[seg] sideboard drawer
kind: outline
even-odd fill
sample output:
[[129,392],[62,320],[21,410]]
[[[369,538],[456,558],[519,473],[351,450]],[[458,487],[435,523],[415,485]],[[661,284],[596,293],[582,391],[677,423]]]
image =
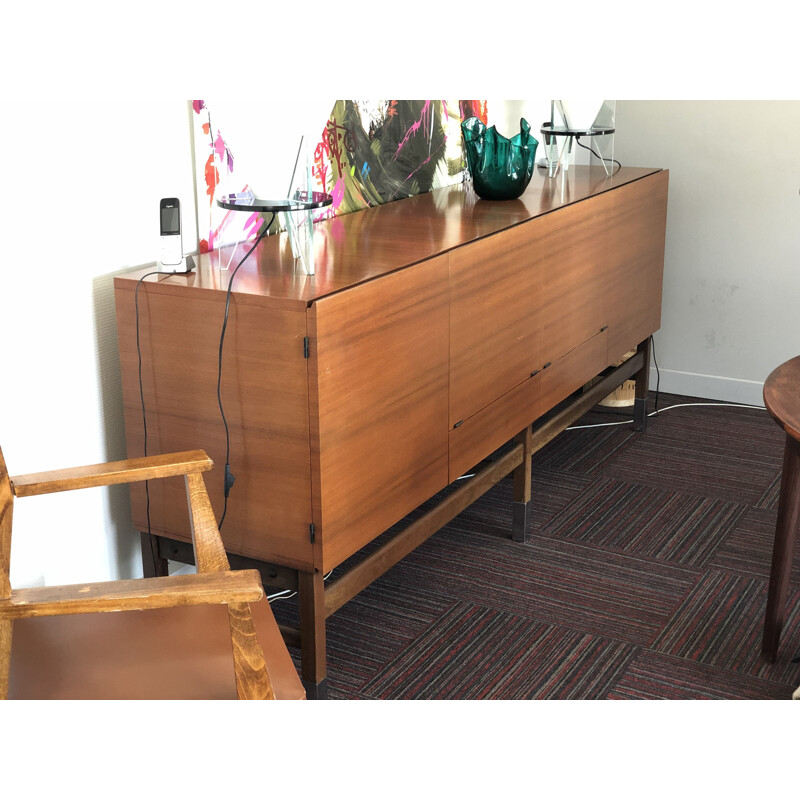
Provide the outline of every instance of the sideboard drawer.
[[449,439],[449,481],[453,481],[534,421],[541,415],[565,399],[608,366],[607,331],[601,331],[559,359],[543,367],[520,385],[508,392],[491,404],[450,430]]
[[453,481],[522,430],[541,413],[539,373],[529,378],[485,408],[449,431],[449,482]]
[[548,410],[562,401],[608,366],[608,331],[604,329],[542,370],[540,374],[540,407],[544,410]]

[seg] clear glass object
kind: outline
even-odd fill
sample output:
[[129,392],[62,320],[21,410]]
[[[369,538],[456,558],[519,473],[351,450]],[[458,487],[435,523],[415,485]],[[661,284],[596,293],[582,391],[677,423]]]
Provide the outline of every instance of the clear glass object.
[[[301,165],[302,141],[293,172],[289,195],[285,198],[267,199],[256,196],[252,191],[225,194],[217,197],[216,202],[219,207],[231,210],[279,214],[285,233],[289,240],[294,260],[306,275],[315,274],[313,229],[314,219],[314,210],[331,205],[333,196],[323,192],[313,191],[312,170],[312,163],[308,149],[305,150],[305,156]],[[229,265],[220,268],[226,270]]]
[[575,163],[580,154],[590,166],[601,166],[609,177],[615,168],[614,155],[615,109],[616,100],[551,100],[551,120],[543,124],[541,130],[543,136],[549,176],[554,178],[560,170],[567,171],[571,163]]

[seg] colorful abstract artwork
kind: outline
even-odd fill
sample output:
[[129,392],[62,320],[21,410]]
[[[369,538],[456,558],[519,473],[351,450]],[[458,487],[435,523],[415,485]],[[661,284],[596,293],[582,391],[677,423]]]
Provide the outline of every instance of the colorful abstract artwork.
[[229,185],[238,187],[235,191],[246,192],[249,187],[245,180],[235,181],[235,160],[231,150],[219,129],[212,126],[210,111],[206,103],[200,99],[192,102],[194,122],[194,138],[197,178],[197,196],[199,227],[199,253],[205,253],[216,249],[224,244],[248,240],[257,235],[263,222],[260,213],[244,214],[219,208],[215,203],[215,196],[224,179],[228,179]]
[[460,122],[474,115],[486,120],[486,101],[406,100],[374,101],[342,100],[335,104],[315,152],[314,169],[318,184],[334,197],[332,213],[342,214],[461,182],[464,168]]
[[[335,102],[326,120],[320,119],[317,135],[311,134],[313,148],[306,147],[311,190],[331,193],[333,202],[318,218],[340,215],[462,182],[465,168],[460,123],[473,115],[487,122],[487,102],[475,100],[386,100],[377,101],[341,100]],[[214,202],[215,194],[223,183],[232,191],[246,192],[254,180],[237,161],[237,145],[235,131],[228,132],[212,125],[213,102],[193,101],[198,179],[198,204],[201,222],[200,252],[212,250],[224,244],[253,238],[265,222],[259,214],[249,215],[219,209]],[[268,154],[284,163],[294,162],[296,155],[293,151]],[[202,235],[203,208],[208,209],[208,232]]]

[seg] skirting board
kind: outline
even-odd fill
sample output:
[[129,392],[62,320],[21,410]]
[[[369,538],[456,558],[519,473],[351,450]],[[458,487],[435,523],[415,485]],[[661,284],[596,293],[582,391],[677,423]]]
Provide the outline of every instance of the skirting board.
[[[759,406],[763,407],[763,382],[731,378],[665,369],[661,367],[659,391],[711,400]],[[657,371],[651,364],[649,387],[651,391],[655,391],[657,384]]]

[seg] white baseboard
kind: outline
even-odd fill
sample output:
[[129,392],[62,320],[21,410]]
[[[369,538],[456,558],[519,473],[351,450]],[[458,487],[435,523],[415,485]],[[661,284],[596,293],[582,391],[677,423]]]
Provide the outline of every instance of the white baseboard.
[[[660,391],[705,399],[759,406],[763,406],[763,382],[672,370],[660,368]],[[657,383],[657,372],[651,363],[650,380],[650,390],[655,391]]]

